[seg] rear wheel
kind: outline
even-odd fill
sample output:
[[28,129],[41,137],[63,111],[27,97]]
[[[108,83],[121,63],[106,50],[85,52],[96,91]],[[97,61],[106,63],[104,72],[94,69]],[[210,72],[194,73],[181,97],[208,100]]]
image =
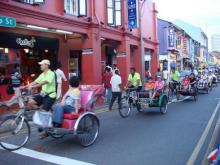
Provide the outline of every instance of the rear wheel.
[[160,110],[161,114],[166,114],[167,113],[168,105],[168,98],[167,97],[163,97],[163,99],[162,103],[160,107]]
[[30,127],[28,121],[23,117],[11,116],[9,116],[4,119],[3,120],[0,125],[0,146],[9,151],[12,151],[17,150],[24,146],[27,143],[30,136]]
[[96,140],[98,136],[99,130],[99,122],[96,116],[90,114],[86,114],[88,115],[83,116],[80,120],[78,124],[77,131],[76,129],[77,139],[80,144],[81,145],[85,147],[92,145]]
[[129,116],[130,115],[131,107],[131,101],[130,103],[129,98],[125,97],[123,97],[121,101],[121,107],[119,107],[119,113],[122,118],[125,118]]

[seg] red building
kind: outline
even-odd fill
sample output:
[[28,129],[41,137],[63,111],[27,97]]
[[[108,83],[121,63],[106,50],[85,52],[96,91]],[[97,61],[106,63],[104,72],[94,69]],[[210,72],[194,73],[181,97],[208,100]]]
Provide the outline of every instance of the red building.
[[[14,17],[18,23],[15,28],[0,27],[0,71],[7,75],[6,70],[10,70],[10,64],[16,61],[19,61],[27,73],[40,72],[36,62],[46,57],[52,61],[52,66],[56,65],[57,61],[61,61],[66,75],[71,74],[76,74],[80,76],[82,83],[89,84],[101,84],[103,67],[107,64],[111,65],[116,63],[119,69],[125,83],[131,66],[134,66],[140,73],[141,70],[140,28],[131,30],[127,28],[127,6],[126,1],[120,0],[36,0],[0,0],[0,16]],[[145,4],[143,14],[144,43],[146,58],[146,68],[149,67],[152,73],[155,73],[158,65],[157,54],[158,49],[157,24],[157,12],[154,3],[148,0]],[[139,4],[143,2],[139,1]]]

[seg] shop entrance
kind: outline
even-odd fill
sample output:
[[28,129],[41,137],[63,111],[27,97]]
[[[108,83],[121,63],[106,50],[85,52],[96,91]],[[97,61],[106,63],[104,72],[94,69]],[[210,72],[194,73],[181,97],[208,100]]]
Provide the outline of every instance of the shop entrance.
[[72,50],[70,51],[69,64],[69,77],[74,76],[78,76],[81,81],[82,76],[81,67],[82,69],[81,65],[82,61],[82,51],[76,50]]
[[106,65],[111,66],[116,63],[116,52],[114,48],[110,46],[106,46],[105,48],[105,52],[106,58],[105,56],[106,60],[105,58],[106,64]]

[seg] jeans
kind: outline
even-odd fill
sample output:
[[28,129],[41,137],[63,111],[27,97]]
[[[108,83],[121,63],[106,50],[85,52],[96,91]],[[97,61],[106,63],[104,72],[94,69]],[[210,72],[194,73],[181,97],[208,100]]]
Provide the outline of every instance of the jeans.
[[66,113],[70,113],[74,111],[74,107],[68,105],[56,104],[52,107],[53,112],[52,119],[53,122],[58,124],[62,124],[63,120],[63,114]]
[[106,91],[106,102],[109,104],[111,100],[112,93],[111,88],[106,88],[105,91],[106,89],[105,93]]
[[111,109],[116,99],[118,98],[118,100],[119,110],[121,107],[121,99],[122,93],[120,92],[112,92],[112,96],[111,101],[109,107],[109,109]]
[[21,91],[19,87],[14,87],[13,89],[15,93],[14,94],[14,95],[11,99],[6,102],[6,105],[10,107],[12,105],[16,103],[18,103],[20,108],[23,108],[24,106],[23,100],[21,96]]

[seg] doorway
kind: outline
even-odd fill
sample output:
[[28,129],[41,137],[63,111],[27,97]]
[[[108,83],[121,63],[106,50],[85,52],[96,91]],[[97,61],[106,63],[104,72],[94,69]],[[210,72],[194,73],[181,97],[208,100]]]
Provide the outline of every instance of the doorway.
[[84,73],[81,72],[82,58],[82,51],[78,50],[72,50],[70,51],[69,62],[69,79],[71,76],[75,76],[79,77],[80,81],[82,77],[82,75]]

